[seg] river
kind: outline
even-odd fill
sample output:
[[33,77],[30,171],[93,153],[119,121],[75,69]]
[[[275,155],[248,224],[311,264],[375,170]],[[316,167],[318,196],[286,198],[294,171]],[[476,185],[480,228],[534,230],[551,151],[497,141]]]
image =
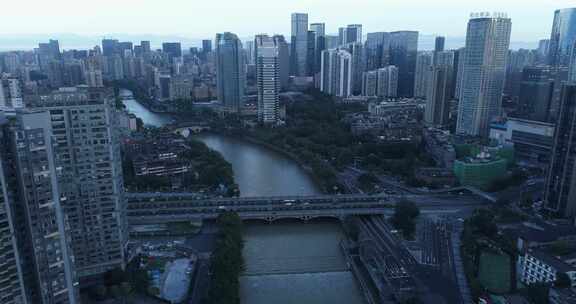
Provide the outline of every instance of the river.
[[[281,221],[272,224],[254,223],[248,222],[245,227],[245,248],[243,253],[246,263],[246,273],[240,278],[241,288],[241,299],[243,304],[311,304],[320,303],[343,304],[359,304],[364,302],[352,274],[346,268],[346,264],[338,245],[343,236],[340,224],[335,221],[321,221],[306,223],[295,221]],[[263,147],[234,138],[215,134],[203,134],[196,137],[211,148],[221,153],[226,160],[231,163],[242,196],[312,195],[321,193],[307,172],[294,161],[281,154]],[[129,91],[122,91],[124,102],[130,112],[143,119],[146,125],[161,126],[173,120],[169,115],[153,113],[130,97]]]

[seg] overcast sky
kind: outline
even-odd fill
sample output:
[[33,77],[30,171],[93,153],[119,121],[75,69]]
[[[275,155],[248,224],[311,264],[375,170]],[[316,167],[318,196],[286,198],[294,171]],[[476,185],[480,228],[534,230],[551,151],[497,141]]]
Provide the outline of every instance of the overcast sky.
[[355,23],[362,23],[364,33],[374,31],[417,30],[425,34],[437,34],[451,36],[464,36],[468,17],[471,12],[496,11],[507,13],[513,22],[512,41],[533,41],[549,37],[554,10],[559,8],[576,7],[576,0],[89,0],[4,0],[0,13],[0,34],[40,34],[71,33],[85,35],[102,35],[118,33],[133,34],[175,35],[192,38],[212,38],[216,32],[231,31],[244,38],[257,33],[277,33],[288,34],[290,30],[290,12],[305,12],[309,14],[309,22],[325,22],[329,33],[336,33],[339,26]]

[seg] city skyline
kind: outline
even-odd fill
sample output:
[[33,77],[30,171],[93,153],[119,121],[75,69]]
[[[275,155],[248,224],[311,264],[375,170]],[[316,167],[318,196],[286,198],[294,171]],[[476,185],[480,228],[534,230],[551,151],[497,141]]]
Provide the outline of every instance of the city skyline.
[[[368,32],[407,30],[416,30],[425,35],[440,35],[447,36],[448,40],[465,36],[464,28],[471,13],[478,12],[506,12],[513,22],[511,41],[536,43],[540,39],[548,38],[552,25],[552,18],[555,10],[573,5],[572,1],[562,0],[552,1],[536,0],[528,7],[518,0],[508,1],[504,4],[494,0],[462,4],[452,0],[443,0],[432,3],[416,0],[405,3],[384,3],[372,0],[365,0],[360,3],[349,4],[341,1],[327,3],[323,0],[308,4],[303,1],[293,1],[280,7],[257,0],[245,1],[240,4],[229,4],[223,5],[221,0],[192,5],[179,0],[173,1],[172,5],[156,4],[150,1],[142,1],[138,3],[138,10],[131,1],[110,2],[111,6],[105,4],[108,0],[90,10],[89,16],[79,9],[70,15],[70,10],[60,8],[76,5],[68,0],[59,0],[44,4],[36,4],[37,9],[32,12],[25,7],[26,3],[10,2],[6,7],[12,14],[1,19],[5,26],[0,27],[0,39],[3,49],[25,47],[24,43],[11,42],[28,36],[61,35],[76,35],[80,37],[110,37],[127,35],[144,36],[169,36],[192,40],[213,39],[216,32],[233,31],[242,39],[264,32],[282,34],[288,37],[290,33],[289,12],[300,12],[308,14],[310,23],[321,22],[326,23],[326,34],[338,34],[338,28],[350,24],[362,24],[364,37]],[[18,27],[7,26],[23,19],[25,14],[27,19],[33,18],[35,22],[29,25],[20,23]],[[267,15],[252,19],[263,10],[267,11]],[[67,47],[64,43],[63,49],[81,46],[71,44]],[[34,24],[43,23],[41,31]],[[246,22],[246,20],[259,20],[259,22]],[[440,20],[450,20],[450,22],[437,22]],[[364,12],[383,12],[369,14]],[[222,11],[221,7],[229,8]],[[105,24],[99,20],[106,20]],[[226,20],[225,25],[221,20]]]

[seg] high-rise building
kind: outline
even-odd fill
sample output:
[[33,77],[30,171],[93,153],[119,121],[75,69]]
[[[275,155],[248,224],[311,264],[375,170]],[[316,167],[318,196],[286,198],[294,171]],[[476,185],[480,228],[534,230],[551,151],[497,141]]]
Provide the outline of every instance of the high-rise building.
[[58,171],[58,184],[61,204],[70,228],[70,237],[76,270],[82,283],[94,276],[99,276],[112,269],[125,266],[124,254],[127,243],[127,229],[123,180],[118,133],[118,124],[113,93],[109,90],[98,88],[77,87],[60,89],[47,95],[31,97],[29,107],[48,112],[50,117],[52,137],[57,144],[54,149]]
[[489,125],[494,118],[500,115],[503,89],[506,71],[506,64],[510,40],[511,26],[511,20],[501,13],[496,13],[491,16],[485,12],[480,14],[473,14],[468,24],[466,43],[466,53],[464,57],[461,94],[458,110],[457,133],[463,135],[485,137],[489,135]]
[[436,64],[436,60],[437,54],[444,51],[445,47],[445,37],[441,36],[439,36],[435,38],[435,45],[434,54],[433,63]]
[[140,44],[142,48],[142,52],[145,53],[149,53],[151,52],[151,48],[150,41],[141,41]]
[[24,107],[20,82],[18,78],[12,77],[0,77],[0,111],[12,110]]
[[49,60],[55,60],[60,58],[60,49],[58,40],[54,40],[50,39],[48,43],[39,43],[38,52],[40,59],[42,65],[42,61]]
[[518,112],[513,116],[520,118],[535,121],[548,122],[550,118],[550,112],[552,100],[554,92],[555,81],[554,78],[555,70],[549,66],[541,66],[537,67],[524,67],[522,75],[522,80],[520,84],[520,92],[518,104]]
[[353,42],[348,44],[342,48],[346,48],[352,57],[352,69],[351,73],[352,79],[352,94],[357,95],[361,94],[362,90],[362,74],[365,70],[364,49],[364,45],[360,42]]
[[363,73],[362,78],[362,96],[377,96],[378,80],[378,73],[377,69],[372,71],[368,71]]
[[378,77],[377,94],[379,97],[394,98],[398,96],[397,89],[398,91],[398,68],[394,66],[388,66],[383,68],[378,69]]
[[314,47],[314,65],[313,63],[314,68],[313,73],[315,74],[320,72],[321,64],[321,52],[326,49],[325,32],[325,23],[311,23],[310,26],[310,30],[314,32],[315,36]]
[[346,34],[347,30],[346,27],[339,27],[338,30],[338,45],[336,46],[342,46],[342,45],[346,44]]
[[11,146],[8,131],[8,121],[1,110],[0,112],[0,269],[2,269],[2,275],[0,278],[0,302],[8,304],[18,304],[27,303],[26,298],[24,282],[24,277],[21,260],[18,249],[16,235],[16,229],[13,214],[14,203],[10,192],[14,186],[8,187],[8,168],[4,169],[5,156]]
[[307,55],[307,67],[308,75],[314,75],[316,69],[315,65],[316,61],[315,55],[316,39],[316,34],[314,31],[310,30],[308,32],[308,39],[307,48],[308,46]]
[[452,70],[452,66],[446,65],[432,65],[428,67],[428,83],[426,96],[425,121],[428,125],[439,127],[443,126],[448,122],[449,108],[449,103],[451,84]]
[[[76,277],[70,245],[68,218],[64,213],[62,205],[66,197],[60,190],[58,183],[59,167],[55,160],[60,156],[55,154],[53,149],[55,145],[51,123],[51,118],[48,112],[22,112],[18,111],[10,122],[0,123],[0,194],[4,200],[8,219],[4,222],[14,234],[1,243],[9,241],[16,245],[17,251],[12,246],[10,256],[16,264],[7,266],[4,260],[0,260],[2,267],[2,280],[9,280],[14,289],[10,293],[21,291],[15,298],[7,298],[5,293],[1,294],[3,303],[40,303],[44,304],[59,303],[68,304],[79,303]],[[14,284],[16,279],[20,280],[20,284]]]
[[537,52],[533,50],[519,49],[521,50],[510,50],[508,54],[507,64],[506,69],[506,77],[504,90],[504,94],[516,100],[520,92],[520,83],[522,80],[523,69],[526,67],[535,65],[537,60]]
[[422,52],[417,55],[415,78],[414,85],[414,97],[422,98],[426,98],[426,95],[428,91],[427,85],[428,85],[429,68],[432,64],[433,58],[433,54],[426,52]]
[[555,11],[548,52],[548,64],[555,66],[568,66],[570,58],[570,54],[574,45],[576,42],[576,8],[568,8],[564,9],[560,9]]
[[105,56],[111,56],[118,53],[118,47],[119,41],[116,39],[103,39],[102,42],[102,54]]
[[335,35],[326,35],[325,37],[325,41],[326,45],[325,49],[332,49],[336,48],[340,45],[339,41],[339,37]]
[[297,76],[308,76],[308,72],[307,68],[308,64],[308,14],[302,13],[292,13],[291,18],[291,57],[292,61],[291,66],[292,71],[291,74]]
[[245,81],[245,68],[241,42],[235,34],[228,32],[216,34],[215,46],[216,68],[218,98],[225,110],[238,113],[243,105],[243,101]]
[[346,27],[345,42],[345,44],[351,43],[355,43],[357,42],[362,43],[362,25],[360,24],[351,24]]
[[367,34],[367,39],[365,43],[366,69],[371,70],[377,69],[388,65],[390,60],[389,56],[390,44],[390,34],[386,32],[376,32]]
[[571,82],[576,82],[576,41],[573,47],[571,53],[570,60],[568,70],[568,81]]
[[455,64],[456,69],[456,73],[455,90],[454,95],[456,99],[460,99],[461,98],[463,85],[462,85],[464,70],[464,61],[466,53],[465,52],[465,48],[461,48],[456,51],[456,54],[458,54],[458,60],[457,64]]
[[398,68],[399,74],[398,95],[401,97],[414,97],[414,86],[418,41],[418,31],[399,31],[390,33],[390,63]]
[[86,84],[90,87],[103,87],[103,82],[102,71],[97,69],[91,69],[93,70],[88,70],[85,72],[85,76]]
[[360,24],[351,24],[346,27],[341,27],[340,26],[338,35],[339,39],[339,45],[341,46],[345,45],[349,43],[362,42],[362,25]]
[[549,53],[550,39],[540,39],[539,42],[538,47],[539,63],[543,63],[541,64],[547,63],[548,53]]
[[169,58],[172,62],[172,59],[182,57],[182,54],[181,43],[177,42],[166,42],[162,44],[162,51],[167,54]]
[[445,37],[441,36],[439,36],[435,38],[435,47],[434,51],[435,53],[444,51],[445,49]]
[[279,50],[273,39],[266,35],[259,35],[255,42],[257,51],[256,66],[258,97],[258,118],[261,123],[270,125],[278,123],[279,117],[279,106],[280,78],[280,73]]
[[212,40],[208,39],[204,39],[203,41],[202,39],[202,51],[205,52],[211,52],[212,50]]
[[558,215],[566,217],[576,217],[576,103],[576,85],[571,84],[569,85],[564,85],[562,89],[560,109],[556,125],[552,155],[547,177],[545,194],[544,199],[547,209]]
[[279,73],[281,88],[286,89],[288,86],[289,75],[290,69],[290,50],[288,44],[285,39],[283,35],[274,35],[273,37],[275,45],[278,49]]
[[454,93],[456,84],[457,74],[457,68],[459,56],[459,52],[457,51],[450,50],[448,51],[438,52],[435,56],[435,65],[440,66],[446,66],[450,69],[452,74],[449,78],[449,94],[448,99],[454,99]]
[[343,49],[331,49],[322,51],[320,83],[320,89],[322,92],[340,97],[349,97],[352,93],[352,70],[353,72],[352,56],[349,52]]

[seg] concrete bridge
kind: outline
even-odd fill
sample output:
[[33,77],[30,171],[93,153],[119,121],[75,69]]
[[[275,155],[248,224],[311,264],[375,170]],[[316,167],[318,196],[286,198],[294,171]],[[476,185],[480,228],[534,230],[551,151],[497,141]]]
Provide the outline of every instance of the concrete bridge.
[[279,219],[293,219],[308,220],[325,217],[342,219],[347,216],[388,214],[392,213],[397,202],[406,199],[416,202],[421,209],[421,213],[451,213],[457,211],[461,208],[474,208],[484,206],[487,200],[466,196],[432,195],[334,195],[312,196],[260,197],[208,199],[199,198],[197,194],[177,193],[140,193],[127,195],[128,203],[127,212],[130,223],[157,223],[182,220],[201,219],[213,219],[223,212],[232,211],[238,213],[242,219],[254,219],[272,221]]

